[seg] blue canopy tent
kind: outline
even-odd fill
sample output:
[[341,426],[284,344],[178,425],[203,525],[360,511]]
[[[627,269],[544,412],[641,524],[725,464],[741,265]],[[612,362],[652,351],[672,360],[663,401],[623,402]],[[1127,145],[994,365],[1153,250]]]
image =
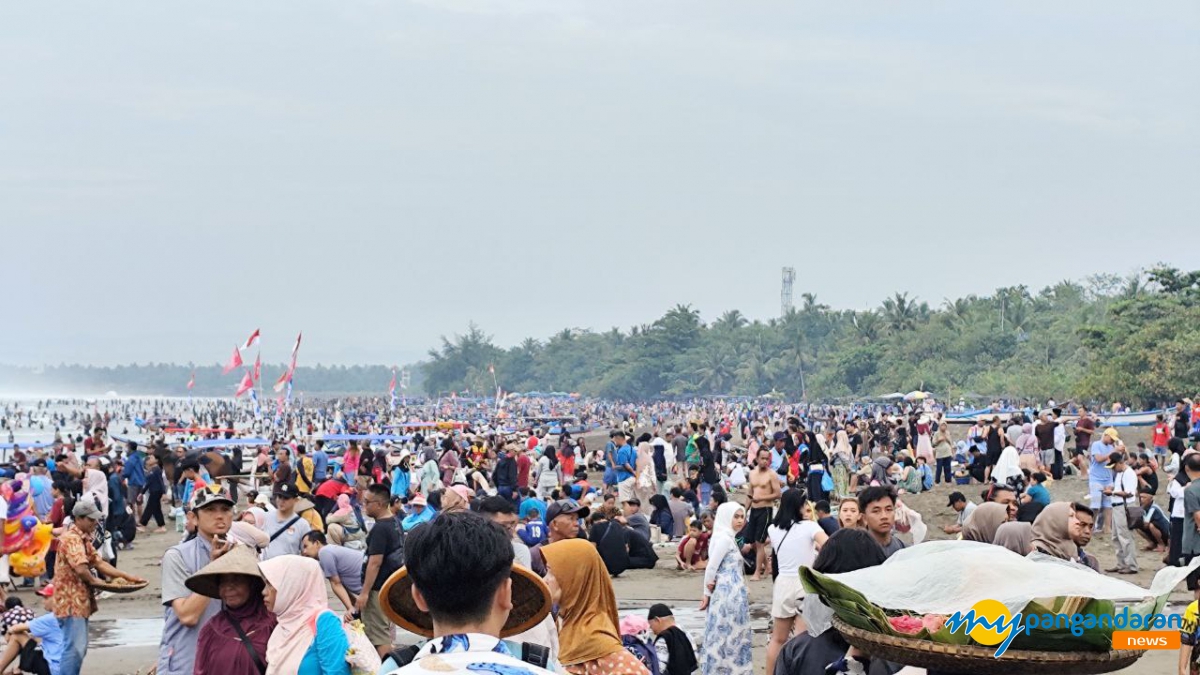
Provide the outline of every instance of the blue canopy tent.
[[233,438],[231,439],[206,439],[190,441],[185,444],[188,448],[199,449],[241,446],[248,446],[271,445],[271,441],[264,438]]

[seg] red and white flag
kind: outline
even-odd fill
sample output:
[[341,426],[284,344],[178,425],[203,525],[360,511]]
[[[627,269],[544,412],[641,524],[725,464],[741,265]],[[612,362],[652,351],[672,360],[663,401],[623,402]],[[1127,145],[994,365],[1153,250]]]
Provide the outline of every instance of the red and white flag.
[[250,372],[248,370],[244,375],[242,380],[237,389],[234,397],[237,398],[253,388],[253,379]]
[[392,377],[389,386],[389,393],[394,396],[396,388],[396,371],[393,367],[392,373]]
[[256,329],[247,340],[239,349],[243,351],[250,348],[259,342],[260,336],[260,330]]
[[302,331],[297,338],[292,351],[291,361],[289,366],[279,379],[274,386],[274,391],[278,392],[282,391],[288,382],[292,380],[296,366],[298,353],[302,338]]
[[223,375],[231,372],[237,368],[242,366],[243,364],[241,357],[239,348],[235,347],[231,359],[225,366],[222,373]]
[[255,363],[253,369],[253,378],[256,382],[261,380],[261,355],[257,355]]
[[191,376],[187,384],[187,389],[190,390],[194,388],[195,381],[194,376],[195,378],[195,371],[192,371]]

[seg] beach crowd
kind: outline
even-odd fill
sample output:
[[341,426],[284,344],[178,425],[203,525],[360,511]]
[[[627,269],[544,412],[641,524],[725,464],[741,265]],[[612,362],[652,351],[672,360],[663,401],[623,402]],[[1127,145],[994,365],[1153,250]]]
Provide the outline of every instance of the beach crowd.
[[[1137,539],[1169,565],[1185,565],[1200,551],[1200,407],[1185,398],[1154,422],[1150,443],[1127,447],[1117,426],[1104,427],[1086,406],[1050,404],[981,417],[952,436],[947,410],[929,400],[884,405],[808,406],[717,399],[644,405],[544,399],[478,422],[490,404],[457,401],[458,410],[410,410],[406,420],[378,401],[350,400],[301,408],[281,430],[226,404],[209,402],[198,415],[179,408],[140,410],[135,402],[102,414],[63,406],[4,411],[6,430],[51,423],[56,438],[42,447],[11,448],[9,478],[29,493],[38,520],[55,528],[44,575],[16,579],[35,586],[48,613],[39,618],[17,602],[2,615],[7,642],[0,667],[67,675],[85,672],[89,621],[100,593],[146,583],[118,568],[118,553],[145,532],[166,533],[171,519],[181,541],[162,556],[163,629],[157,673],[186,675],[403,673],[744,674],[755,672],[748,583],[772,584],[766,670],[770,674],[895,673],[903,668],[850,647],[834,629],[811,636],[804,621],[801,568],[837,574],[873,566],[928,536],[927,516],[911,506],[914,497],[946,482],[955,520],[941,528],[946,536],[1069,561],[1102,571],[1088,547],[1096,536],[1112,536],[1117,562],[1103,573],[1137,574]],[[688,635],[663,603],[621,617],[612,579],[650,568],[695,576],[704,634]],[[254,432],[271,436],[259,446],[198,450],[178,442],[183,438],[231,439]],[[1049,487],[1061,480],[1087,481],[1087,500],[1053,501]],[[148,437],[130,441],[115,419],[159,418]],[[1186,631],[1179,672],[1194,673],[1195,622]],[[1154,500],[1164,490],[1170,501],[1165,511]],[[417,424],[417,413],[445,420]],[[58,434],[77,425],[79,436]]]

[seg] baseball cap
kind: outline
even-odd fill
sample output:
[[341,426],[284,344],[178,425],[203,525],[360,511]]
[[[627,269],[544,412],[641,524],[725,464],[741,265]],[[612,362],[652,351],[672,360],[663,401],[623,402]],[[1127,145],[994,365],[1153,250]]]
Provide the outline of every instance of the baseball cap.
[[1123,460],[1123,454],[1120,452],[1114,452],[1109,455],[1108,462],[1106,465],[1106,468],[1113,469],[1117,463]]
[[290,483],[284,483],[276,487],[273,494],[277,497],[287,499],[295,499],[299,497],[299,493],[295,485]]
[[227,504],[231,507],[235,506],[235,503],[229,494],[222,490],[218,484],[213,484],[205,487],[195,490],[191,498],[189,506],[192,511],[199,510],[218,503],[223,503]]
[[947,506],[952,506],[956,503],[960,501],[967,501],[965,496],[962,492],[956,491],[950,494],[948,501]]
[[651,606],[648,611],[647,620],[652,620],[674,616],[671,610],[666,604],[658,603]]
[[578,518],[586,518],[590,512],[589,508],[573,502],[565,500],[561,500],[552,503],[548,508],[546,514],[546,522],[548,523],[554,520],[558,516],[566,514],[574,515]]
[[786,432],[782,431],[776,431],[773,435],[773,441],[786,441],[788,436]]
[[95,520],[100,520],[102,513],[92,500],[88,499],[80,499],[75,505],[72,510],[72,515],[73,519],[88,518]]
[[1120,440],[1119,433],[1115,427],[1108,427],[1104,432],[1104,437],[1110,437],[1115,440]]

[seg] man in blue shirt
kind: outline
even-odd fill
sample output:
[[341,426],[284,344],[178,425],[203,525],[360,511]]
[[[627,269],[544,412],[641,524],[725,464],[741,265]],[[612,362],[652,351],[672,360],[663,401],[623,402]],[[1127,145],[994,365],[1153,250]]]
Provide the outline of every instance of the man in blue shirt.
[[618,502],[623,503],[633,498],[635,482],[634,474],[637,460],[636,452],[628,442],[624,433],[618,433],[613,436],[615,447],[615,463],[618,493]]
[[314,470],[313,480],[315,486],[326,480],[329,459],[328,454],[324,449],[325,444],[324,440],[316,440],[315,445],[316,449],[311,458]]
[[1089,449],[1090,464],[1089,469],[1089,491],[1091,506],[1095,513],[1095,532],[1105,534],[1108,530],[1108,520],[1105,515],[1112,512],[1111,496],[1104,493],[1105,489],[1113,485],[1113,472],[1107,467],[1110,455],[1117,449],[1116,445],[1119,441],[1119,436],[1115,428],[1109,426],[1100,439],[1092,443]]
[[8,642],[4,650],[0,655],[0,672],[8,672],[9,665],[19,657],[18,663],[22,672],[45,672],[38,667],[47,668],[52,675],[57,675],[63,651],[63,636],[58,621],[53,612],[54,585],[50,585],[36,593],[43,597],[43,606],[47,613],[28,622],[13,625],[7,630]]
[[141,507],[139,503],[139,498],[146,488],[146,478],[144,466],[145,455],[137,444],[131,441],[129,443],[122,476],[125,480],[127,492],[128,502],[134,506],[134,518],[140,522],[141,514]]

